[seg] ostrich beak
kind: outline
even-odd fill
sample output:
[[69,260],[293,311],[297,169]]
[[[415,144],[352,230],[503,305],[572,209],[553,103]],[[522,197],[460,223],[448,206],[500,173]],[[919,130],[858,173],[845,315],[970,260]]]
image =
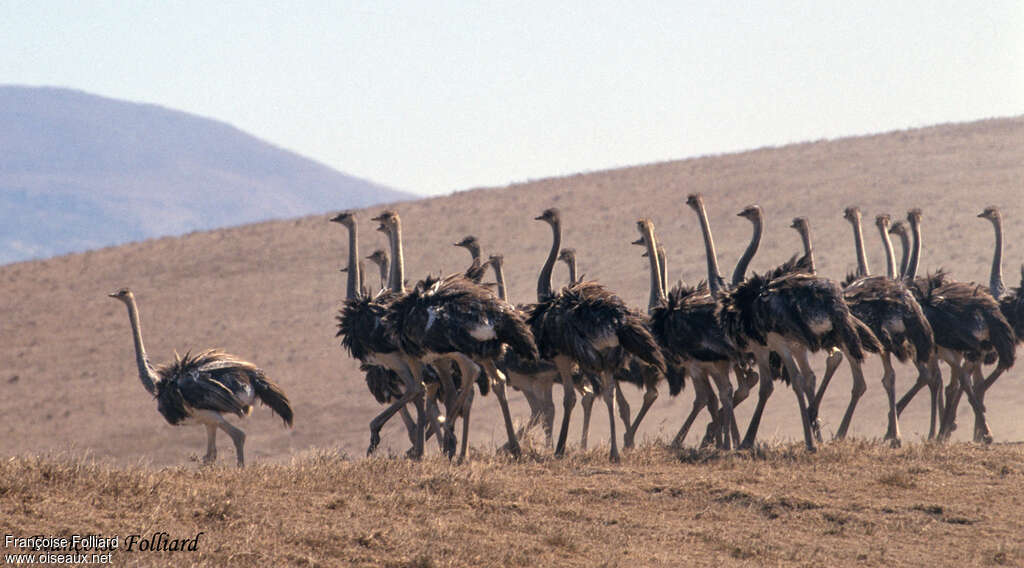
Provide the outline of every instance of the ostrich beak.
[[109,293],[107,297],[116,298],[118,297],[117,293]]
[[636,240],[631,242],[632,245],[637,245],[642,246],[645,244],[643,238],[640,238]]

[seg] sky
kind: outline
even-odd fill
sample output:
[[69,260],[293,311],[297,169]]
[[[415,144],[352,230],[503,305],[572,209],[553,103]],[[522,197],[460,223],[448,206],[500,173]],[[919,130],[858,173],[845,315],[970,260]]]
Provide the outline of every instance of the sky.
[[921,1],[693,2],[407,1],[348,2],[16,0],[0,1],[0,84],[67,87],[118,99],[155,104],[227,122],[257,137],[345,172],[402,190],[433,195],[583,172],[805,141],[980,119],[1024,114],[1024,4],[1018,0],[974,2]]

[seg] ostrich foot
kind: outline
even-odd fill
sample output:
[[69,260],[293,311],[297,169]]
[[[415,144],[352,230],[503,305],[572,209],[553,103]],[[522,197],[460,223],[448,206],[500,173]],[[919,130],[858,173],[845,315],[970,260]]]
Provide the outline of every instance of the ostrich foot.
[[444,455],[450,460],[455,456],[457,445],[457,438],[453,432],[445,431],[442,437],[443,439],[442,443]]
[[371,436],[370,443],[367,450],[367,456],[370,456],[375,450],[378,446],[380,442],[380,437],[379,433],[375,432],[371,432]]

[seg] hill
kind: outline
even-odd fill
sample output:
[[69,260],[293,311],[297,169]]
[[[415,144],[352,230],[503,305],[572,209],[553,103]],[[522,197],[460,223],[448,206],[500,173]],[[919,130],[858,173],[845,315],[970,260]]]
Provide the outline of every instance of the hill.
[[[200,428],[172,428],[163,422],[137,380],[125,307],[105,295],[125,285],[136,291],[149,353],[154,361],[165,361],[177,352],[218,346],[258,363],[286,390],[295,404],[295,429],[287,430],[263,408],[247,421],[249,462],[279,462],[310,448],[337,449],[356,456],[366,451],[368,421],[381,410],[368,393],[355,361],[342,352],[334,335],[334,318],[345,288],[339,268],[347,253],[344,229],[318,215],[159,239],[51,259],[0,267],[0,416],[0,452],[9,455],[69,447],[127,463],[180,464],[203,450],[205,439]],[[910,207],[924,208],[922,271],[945,266],[959,279],[987,282],[993,240],[991,225],[975,215],[991,202],[1003,206],[1008,283],[1017,285],[1017,267],[1024,259],[1024,206],[1019,197],[1024,181],[1024,118],[1017,117],[765,149],[570,176],[493,189],[480,189],[402,204],[409,279],[465,268],[469,256],[451,244],[468,233],[476,233],[487,253],[504,252],[512,301],[533,299],[538,269],[550,245],[550,230],[532,218],[549,206],[562,208],[566,246],[576,247],[583,273],[608,285],[634,306],[647,305],[647,266],[634,241],[637,217],[651,216],[668,251],[670,277],[695,282],[704,275],[703,247],[696,218],[683,202],[688,191],[704,192],[723,267],[731,267],[750,238],[750,223],[735,216],[744,205],[757,202],[766,209],[766,235],[752,268],[761,271],[800,250],[799,236],[787,227],[795,214],[810,217],[820,273],[839,279],[856,266],[850,227],[842,218],[843,206],[859,204],[869,219],[881,211],[901,215]],[[1024,424],[1016,419],[1024,398],[1016,368],[997,382],[987,400],[992,428],[998,441],[1024,440]],[[881,365],[872,360],[865,368],[869,383],[852,422],[851,435],[870,439],[883,436],[886,418]],[[663,390],[639,433],[639,440],[671,437],[690,408],[690,388],[674,400]],[[768,405],[761,432],[765,440],[799,438],[800,432],[793,393],[779,387]],[[504,434],[493,396],[478,397],[473,412],[473,444],[500,442]],[[822,410],[826,434],[836,428],[849,397],[850,374],[844,366],[833,382]],[[927,433],[927,402],[921,394],[901,417],[904,439],[911,444]],[[365,254],[384,241],[369,219],[379,208],[358,212]],[[383,452],[403,453],[408,443],[397,420],[385,429]],[[876,235],[867,232],[871,264],[878,270],[883,259]],[[592,443],[608,436],[602,410],[593,419]],[[914,369],[898,367],[897,385],[901,392],[914,381]],[[957,440],[970,437],[967,403],[963,403]],[[513,415],[520,420],[527,414],[521,395],[510,393]],[[747,402],[736,411],[744,424],[754,404]],[[221,436],[221,460],[234,459]],[[564,282],[567,273],[559,265],[554,278]],[[640,393],[627,389],[636,406]],[[579,440],[575,420],[570,440]]]
[[407,194],[347,175],[295,154],[273,146],[224,123],[152,105],[126,102],[66,89],[0,86],[0,210],[4,211],[4,222],[0,230],[0,263],[49,256],[154,237],[229,226],[275,218],[291,218],[340,206],[355,207],[410,198]]

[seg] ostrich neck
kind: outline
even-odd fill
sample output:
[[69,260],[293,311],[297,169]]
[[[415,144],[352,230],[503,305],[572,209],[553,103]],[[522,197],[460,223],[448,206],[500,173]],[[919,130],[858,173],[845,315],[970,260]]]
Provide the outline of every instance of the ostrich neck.
[[551,279],[553,269],[560,248],[561,238],[560,222],[555,220],[551,225],[553,236],[552,245],[545,263],[542,268],[538,279],[537,290],[538,301],[542,301],[551,296],[552,292]]
[[909,238],[905,232],[898,232],[897,235],[900,239],[902,248],[900,266],[900,278],[906,277],[909,262],[910,248]]
[[857,277],[863,277],[869,275],[870,273],[866,256],[860,217],[855,217],[851,222],[853,229],[858,266],[857,271]]
[[146,354],[142,337],[138,311],[134,298],[129,298],[127,305],[132,330],[139,376],[143,386],[150,394],[156,395],[156,383],[158,379],[153,371]]
[[491,264],[494,271],[498,289],[498,295],[500,299],[506,302],[509,302],[503,271],[502,262],[492,261]]
[[887,277],[891,279],[896,278],[896,271],[895,256],[892,242],[888,231],[888,227],[884,225],[879,225],[879,230],[885,251],[886,259],[886,263]]
[[379,275],[380,275],[381,288],[386,288],[388,281],[388,275],[389,267],[386,258],[384,261],[378,264]]
[[759,247],[763,232],[763,219],[759,213],[752,218],[753,228],[753,232],[751,240],[740,259],[736,264],[732,278],[732,285],[736,286],[744,280],[746,271],[752,259],[756,253]]
[[920,253],[922,245],[921,231],[918,223],[910,223],[912,240],[911,252],[905,276],[906,279],[913,280],[916,276],[920,258]]
[[663,246],[659,244],[657,248],[658,259],[658,263],[660,271],[661,288],[662,294],[667,296],[667,289],[668,285],[667,274],[667,259],[665,250]]
[[807,259],[811,274],[816,274],[816,268],[813,255],[813,251],[811,237],[809,227],[803,226],[798,229],[804,249],[804,255]]
[[568,267],[570,284],[575,283],[577,280],[578,273],[577,270],[577,264],[574,256],[566,261]]
[[1000,218],[995,216],[992,221],[995,232],[995,246],[990,277],[990,290],[993,296],[998,299],[1005,293],[1005,288],[1003,283],[1002,270],[1003,235]]
[[722,288],[723,280],[720,275],[714,243],[706,213],[703,203],[699,203],[697,212],[699,217],[705,248],[708,278],[708,283],[712,294],[716,293]]
[[365,270],[364,263],[363,259],[359,259],[357,264],[358,272],[359,272],[358,285],[360,294],[367,295],[369,293],[365,285],[364,277],[365,275]]
[[347,299],[355,299],[362,289],[362,273],[358,253],[358,238],[356,225],[353,223],[347,226],[349,230],[349,256],[347,276]]
[[404,256],[403,252],[401,226],[400,221],[396,219],[394,229],[388,231],[389,242],[391,250],[391,265],[389,275],[389,286],[392,291],[399,293],[405,293],[404,278]]
[[650,292],[648,309],[649,313],[656,306],[663,302],[665,298],[662,276],[657,246],[653,231],[645,234],[645,243],[650,264]]

